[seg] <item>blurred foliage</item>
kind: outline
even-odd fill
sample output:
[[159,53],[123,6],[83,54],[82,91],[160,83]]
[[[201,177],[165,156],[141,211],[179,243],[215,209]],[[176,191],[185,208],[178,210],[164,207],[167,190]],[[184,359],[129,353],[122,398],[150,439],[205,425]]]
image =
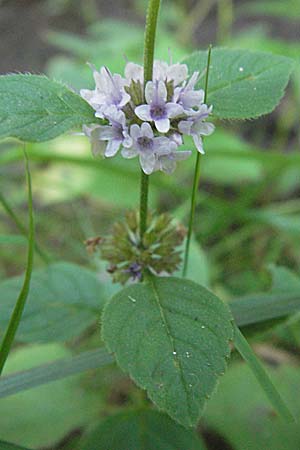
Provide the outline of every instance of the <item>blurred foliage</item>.
[[[235,2],[230,17],[230,1],[198,1],[166,0],[159,27],[156,56],[167,60],[170,48],[173,61],[181,60],[194,49],[205,49],[206,45],[199,43],[199,37],[212,41],[216,38],[229,47],[260,50],[294,58],[296,66],[284,101],[270,117],[251,122],[233,124],[216,121],[217,130],[205,143],[206,156],[203,160],[201,185],[189,277],[209,287],[226,300],[268,290],[275,294],[299,291],[300,255],[300,156],[299,152],[300,136],[299,118],[300,96],[300,39],[295,35],[286,38],[279,25],[285,30],[299,21],[298,0],[253,2]],[[49,143],[26,145],[32,168],[36,222],[37,242],[54,263],[62,260],[83,265],[96,273],[94,291],[90,307],[100,309],[102,300],[116,289],[109,281],[97,252],[89,256],[84,245],[84,239],[108,233],[115,220],[138,201],[139,180],[136,161],[114,160],[96,161],[91,157],[87,138],[68,134]],[[86,442],[107,426],[103,419],[106,414],[124,414],[124,406],[140,407],[149,404],[143,394],[114,367],[42,386],[0,401],[0,440],[15,442],[26,447],[66,450],[83,449]],[[53,17],[70,14],[78,16],[83,24],[80,34],[48,29],[43,38],[58,52],[48,61],[47,74],[77,90],[93,86],[92,73],[86,62],[99,66],[106,64],[113,72],[122,72],[127,59],[140,63],[142,59],[144,13],[146,1],[136,0],[125,2],[130,21],[114,17],[114,11],[105,9],[105,1],[49,0],[43,3],[45,11]],[[199,427],[207,440],[207,448],[242,450],[297,450],[300,445],[299,425],[285,425],[276,417],[247,367],[236,361],[228,370]],[[64,344],[16,346],[7,367],[7,373],[20,370],[99,345],[99,327],[80,302],[70,306],[72,290],[65,281],[63,288],[69,296],[60,295],[54,278],[54,285],[47,283],[43,298],[33,300],[31,313],[36,312],[36,322],[29,323],[30,336],[47,335],[47,319],[56,313],[50,302],[55,296],[61,315],[60,328],[55,331]],[[256,343],[259,354],[272,363],[274,381],[299,417],[299,366],[300,318],[296,313],[283,323],[274,322],[273,327],[251,334]],[[186,224],[189,208],[189,196],[194,161],[192,157],[178,166],[175,177],[158,174],[151,176],[151,209],[169,211]],[[0,190],[23,225],[26,226],[26,194],[22,160],[22,149],[15,141],[5,140],[0,147]],[[16,280],[7,278],[22,273],[26,256],[26,239],[18,226],[0,205],[0,287],[8,283],[13,291]],[[42,320],[46,330],[40,330],[41,306],[49,300],[48,314]],[[66,311],[71,307],[79,321],[71,324]],[[37,255],[34,268],[44,270],[43,260]],[[191,149],[192,141],[186,141],[184,148]],[[4,304],[12,298],[3,294]],[[217,447],[217,437],[224,439]],[[268,344],[263,347],[260,343],[262,339]],[[271,30],[276,18],[276,29]]]

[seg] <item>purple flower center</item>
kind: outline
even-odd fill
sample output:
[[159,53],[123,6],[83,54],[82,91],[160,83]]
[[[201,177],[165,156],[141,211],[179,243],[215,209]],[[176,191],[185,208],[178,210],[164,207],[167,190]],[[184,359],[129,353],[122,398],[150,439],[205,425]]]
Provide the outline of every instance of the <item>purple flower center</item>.
[[139,146],[141,150],[152,151],[154,143],[153,144],[153,139],[149,138],[145,136],[142,136],[137,139],[138,146]]
[[157,104],[151,106],[150,113],[153,120],[157,120],[162,119],[167,117],[165,105],[157,105]]

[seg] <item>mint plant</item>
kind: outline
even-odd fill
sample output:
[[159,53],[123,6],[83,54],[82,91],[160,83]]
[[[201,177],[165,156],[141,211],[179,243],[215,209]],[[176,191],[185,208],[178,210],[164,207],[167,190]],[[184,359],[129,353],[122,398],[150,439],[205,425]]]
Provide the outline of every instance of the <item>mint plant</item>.
[[[128,61],[123,76],[113,73],[104,65],[99,71],[92,66],[95,84],[95,90],[82,89],[79,95],[65,86],[44,76],[24,74],[0,76],[0,137],[16,137],[25,142],[41,142],[54,138],[79,126],[91,142],[92,152],[95,157],[111,158],[120,153],[125,159],[138,158],[140,167],[140,203],[136,211],[127,212],[126,218],[116,223],[111,235],[88,243],[92,250],[99,247],[102,258],[109,262],[108,271],[114,281],[126,286],[119,289],[104,306],[101,319],[102,337],[107,348],[123,371],[129,375],[139,387],[147,391],[148,398],[179,425],[164,417],[166,430],[179,429],[183,445],[194,445],[195,436],[179,426],[195,428],[206,403],[216,388],[221,375],[225,372],[233,344],[249,364],[272,404],[288,420],[293,420],[293,416],[263,369],[238,327],[260,322],[260,315],[273,319],[267,303],[250,314],[245,305],[229,305],[194,280],[187,279],[200,173],[200,163],[204,156],[205,140],[218,126],[206,120],[231,119],[252,119],[272,111],[283,96],[293,65],[291,59],[266,53],[216,48],[194,53],[179,63],[154,60],[156,29],[160,0],[149,0],[146,24],[143,67]],[[176,164],[192,155],[194,146],[196,160],[190,198],[191,205],[187,230],[169,215],[149,211],[148,198],[151,179],[156,171],[162,171],[167,176],[176,176]],[[31,277],[34,242],[30,172],[28,168],[30,227],[28,261],[25,281],[1,344],[0,367],[2,371],[18,327],[28,343],[32,338],[32,331],[20,320],[29,292],[30,281],[33,286],[46,277],[42,272]],[[90,310],[103,306],[97,303],[97,280],[84,270],[79,275],[73,267],[57,264],[51,268],[67,280],[70,273],[88,293]],[[64,329],[63,338],[71,338],[89,323],[90,317],[87,312],[75,330]],[[156,423],[158,413],[148,409],[141,412],[149,429]],[[288,314],[292,305],[287,304],[282,311],[283,317]],[[132,420],[141,426],[133,413]],[[182,150],[183,143],[192,147]],[[73,301],[73,293],[69,292],[71,305]],[[39,316],[43,316],[43,309],[40,305]],[[185,237],[184,252],[180,251]],[[64,327],[64,320],[57,326]],[[5,311],[5,322],[9,319]]]

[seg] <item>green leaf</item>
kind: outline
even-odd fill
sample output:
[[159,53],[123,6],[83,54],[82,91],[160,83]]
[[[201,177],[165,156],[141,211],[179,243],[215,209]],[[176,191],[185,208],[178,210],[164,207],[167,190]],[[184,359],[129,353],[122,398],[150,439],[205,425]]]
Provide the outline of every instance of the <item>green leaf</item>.
[[[225,119],[250,119],[271,112],[277,105],[282,97],[294,64],[291,59],[262,52],[254,52],[243,50],[234,50],[223,48],[212,49],[211,64],[209,75],[208,96],[208,104],[213,105],[213,112],[215,116]],[[188,65],[190,73],[197,71],[201,73],[205,70],[207,59],[207,51],[200,51],[189,56],[183,62]],[[200,87],[204,88],[204,77],[201,78]]]
[[11,75],[0,76],[0,137],[15,137],[25,141],[37,142],[44,141],[54,138],[75,127],[85,124],[95,122],[94,111],[80,96],[71,91],[62,84],[51,80],[44,76],[24,74],[15,74]]
[[[102,406],[102,400],[100,395],[85,388],[80,375],[61,380],[0,400],[0,439],[21,445],[35,448],[54,448],[55,444],[73,429],[84,426],[96,419],[99,410]],[[17,371],[28,370],[36,365],[45,364],[54,359],[71,357],[71,352],[59,344],[48,344],[44,345],[32,345],[20,347],[9,356],[5,369],[5,375]]]
[[[242,363],[231,364],[222,380],[217,393],[208,404],[202,424],[206,428],[213,430],[229,444],[228,448],[239,450],[299,450],[300,445],[300,429],[299,424],[287,424],[275,412],[262,390],[257,388],[257,381],[246,364]],[[268,368],[277,387],[291,406],[295,414],[300,418],[300,373],[299,368],[285,363]],[[281,360],[281,352],[276,359],[276,351],[272,346],[269,351],[273,361],[275,356],[277,363]]]
[[26,237],[21,235],[8,235],[0,234],[0,245],[26,245],[27,241]]
[[197,422],[207,399],[215,389],[219,377],[225,370],[230,351],[229,342],[232,337],[231,316],[225,304],[203,287],[191,281],[171,278],[151,278],[145,283],[131,286],[114,295],[103,311],[103,338],[109,350],[114,353],[121,368],[131,376],[140,387],[146,389],[150,398],[159,408],[165,411],[174,419],[184,426],[194,426]]
[[14,444],[2,441],[0,441],[0,450],[30,450],[23,447],[18,446]]
[[[106,298],[104,289],[93,272],[75,264],[61,262],[55,264],[51,264],[47,268],[34,271],[32,278],[30,291],[22,320],[17,335],[17,340],[23,342],[47,342],[68,340],[78,335],[97,320]],[[7,324],[18,292],[22,282],[22,277],[14,277],[0,283],[1,312],[0,321],[0,335]]]
[[290,411],[285,402],[272,382],[267,373],[245,338],[236,325],[235,324],[234,331],[235,329],[234,342],[236,348],[240,354],[248,364],[256,378],[258,382],[264,391],[268,398],[271,403],[277,412],[288,422],[294,422],[295,420],[294,416]]
[[200,440],[194,431],[188,430],[175,423],[166,415],[153,410],[140,409],[128,412],[116,414],[103,421],[82,443],[79,450],[90,450],[94,449],[101,450],[179,450],[205,450],[205,446]]

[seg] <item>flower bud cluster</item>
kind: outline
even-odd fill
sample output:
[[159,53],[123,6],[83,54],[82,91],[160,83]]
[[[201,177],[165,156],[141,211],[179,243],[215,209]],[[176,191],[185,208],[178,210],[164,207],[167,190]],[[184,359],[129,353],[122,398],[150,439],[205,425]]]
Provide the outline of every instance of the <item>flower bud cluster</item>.
[[112,235],[104,239],[100,244],[100,251],[102,258],[110,263],[108,270],[112,275],[114,282],[118,282],[124,284],[129,280],[141,280],[143,274],[147,271],[155,275],[162,274],[171,274],[178,269],[181,259],[181,252],[178,248],[182,243],[186,233],[184,227],[180,225],[174,224],[171,218],[168,214],[156,215],[148,214],[147,228],[143,236],[143,241],[141,244],[139,228],[139,214],[135,210],[127,213],[125,220],[114,224]]
[[201,136],[211,134],[214,129],[214,125],[205,121],[213,109],[204,104],[204,91],[194,89],[200,77],[197,71],[188,79],[188,67],[184,64],[168,64],[162,61],[155,61],[153,68],[153,79],[144,85],[143,67],[130,62],[126,65],[124,78],[117,74],[112,74],[106,67],[102,67],[99,72],[93,67],[94,78],[96,86],[94,90],[81,90],[80,95],[95,109],[95,116],[105,121],[103,125],[95,124],[88,126],[84,126],[84,132],[91,140],[93,154],[112,158],[120,149],[123,158],[133,158],[138,156],[143,171],[147,174],[160,170],[167,173],[171,173],[175,170],[177,161],[187,159],[191,151],[181,151],[177,148],[182,144],[184,135],[192,136],[197,149],[200,153],[204,153]]

